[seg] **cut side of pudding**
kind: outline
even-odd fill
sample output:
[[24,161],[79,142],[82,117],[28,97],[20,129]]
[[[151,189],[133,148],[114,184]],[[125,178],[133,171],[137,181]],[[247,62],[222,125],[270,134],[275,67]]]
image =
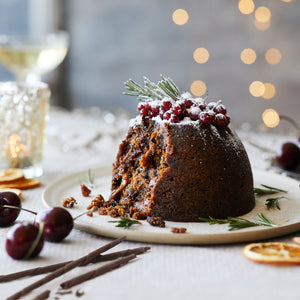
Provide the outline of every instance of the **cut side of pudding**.
[[[199,221],[199,217],[206,217],[223,218],[240,216],[252,210],[255,205],[255,200],[253,190],[253,178],[251,168],[247,154],[241,141],[235,133],[228,125],[228,118],[223,118],[226,122],[216,123],[216,116],[221,113],[215,111],[219,103],[210,105],[203,102],[201,109],[198,101],[188,98],[190,107],[185,106],[185,110],[177,123],[163,119],[163,115],[149,116],[141,115],[131,120],[127,136],[120,146],[113,168],[111,194],[109,199],[100,210],[100,214],[107,214],[113,217],[129,217],[137,219],[145,219],[149,217],[159,217],[164,220],[177,221]],[[208,123],[200,117],[201,112],[210,114],[212,120]],[[199,119],[192,116],[198,108]],[[222,115],[226,117],[226,108],[222,105],[224,110]],[[161,112],[164,103],[158,108]],[[155,102],[153,107],[158,107]],[[183,94],[185,99],[187,94]],[[172,110],[170,114],[172,119]]]

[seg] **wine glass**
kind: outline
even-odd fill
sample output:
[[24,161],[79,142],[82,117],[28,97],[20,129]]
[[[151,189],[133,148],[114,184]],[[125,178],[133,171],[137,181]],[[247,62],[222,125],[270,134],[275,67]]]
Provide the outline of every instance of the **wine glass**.
[[69,37],[67,32],[63,31],[57,31],[55,32],[39,35],[0,35],[0,62],[10,71],[14,73],[18,82],[22,82],[31,83],[41,81],[41,76],[46,73],[51,71],[57,67],[64,59],[68,50]]

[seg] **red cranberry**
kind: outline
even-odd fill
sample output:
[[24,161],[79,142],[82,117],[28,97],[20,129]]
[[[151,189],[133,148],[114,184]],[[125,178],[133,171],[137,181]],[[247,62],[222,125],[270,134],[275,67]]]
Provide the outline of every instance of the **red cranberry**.
[[165,112],[163,116],[164,121],[165,120],[169,120],[171,117],[171,113],[169,112]]
[[172,106],[172,102],[168,100],[163,100],[161,106],[161,108],[163,112],[167,112]]
[[218,104],[214,109],[215,112],[218,113],[225,115],[226,115],[227,111],[226,107],[222,104]]
[[[22,207],[21,201],[18,195],[12,192],[1,192],[0,195],[0,227],[3,227],[11,225],[17,218],[20,212],[21,207]],[[9,208],[1,207],[1,205],[5,205],[14,206],[20,208],[20,209]]]
[[220,113],[219,113],[217,114],[216,115],[214,120],[214,124],[219,127],[224,127],[228,125],[230,119],[226,118],[228,117]]
[[300,149],[296,144],[289,142],[287,142],[282,145],[275,158],[277,162],[283,169],[290,170],[295,170],[298,166],[300,163]]
[[208,112],[202,112],[204,111],[200,112],[199,117],[199,119],[201,123],[207,125],[211,123],[213,119],[212,114]]
[[[30,257],[34,257],[38,255],[42,249],[44,242],[43,237],[41,234],[38,241],[36,241],[39,236],[39,229],[36,225],[28,223],[18,223],[13,226],[7,233],[6,245],[5,245],[7,253],[14,259],[25,259]],[[34,249],[31,249],[34,242],[38,242],[37,243]],[[32,251],[30,254],[30,250]]]
[[171,122],[176,123],[178,123],[180,120],[178,116],[176,115],[172,115],[171,118]]
[[193,106],[193,101],[190,99],[186,99],[185,101],[184,99],[184,103],[187,109],[190,108],[191,108],[192,104]]
[[153,117],[157,117],[155,116],[159,115],[159,109],[160,111],[159,106],[152,106],[151,109],[150,116]]
[[212,110],[216,107],[217,103],[215,102],[211,102],[207,104],[207,108],[211,110]]
[[43,233],[45,240],[52,242],[59,242],[65,238],[69,234],[73,227],[73,219],[70,213],[65,209],[61,207],[53,207],[40,212],[37,214],[34,223],[39,226],[41,222],[44,222],[44,228]]

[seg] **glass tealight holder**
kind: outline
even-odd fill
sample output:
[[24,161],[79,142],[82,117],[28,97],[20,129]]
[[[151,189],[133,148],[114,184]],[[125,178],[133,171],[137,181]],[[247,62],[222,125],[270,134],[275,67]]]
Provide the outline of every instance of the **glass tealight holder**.
[[25,177],[30,178],[42,176],[43,171],[42,164],[43,156],[46,140],[46,128],[49,115],[50,90],[47,84],[42,82],[31,84],[12,82],[0,82],[0,169],[19,168],[23,170]]

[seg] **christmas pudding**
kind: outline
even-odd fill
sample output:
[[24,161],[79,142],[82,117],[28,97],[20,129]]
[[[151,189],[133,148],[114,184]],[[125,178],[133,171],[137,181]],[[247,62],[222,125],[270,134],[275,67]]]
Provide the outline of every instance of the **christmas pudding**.
[[255,204],[253,189],[253,178],[251,168],[247,154],[240,139],[229,126],[230,120],[226,108],[220,101],[207,103],[204,99],[199,98],[195,99],[188,93],[181,94],[171,79],[162,76],[162,80],[156,84],[146,78],[144,87],[130,80],[125,83],[128,92],[125,94],[135,96],[141,101],[138,107],[140,115],[130,121],[128,133],[125,139],[121,144],[113,168],[111,192],[110,198],[100,210],[100,214],[107,214],[113,217],[129,217],[137,219],[142,219],[158,217],[164,220],[177,221],[199,221],[199,217],[206,217],[223,218],[240,216],[252,210]]

